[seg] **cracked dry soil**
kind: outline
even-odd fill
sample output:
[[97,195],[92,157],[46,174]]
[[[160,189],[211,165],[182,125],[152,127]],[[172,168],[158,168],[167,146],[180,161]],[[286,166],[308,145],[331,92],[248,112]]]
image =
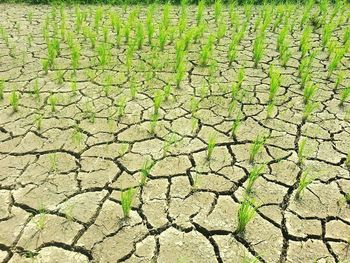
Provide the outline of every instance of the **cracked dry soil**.
[[[171,6],[169,32],[163,52],[158,47],[159,26],[164,6],[155,8],[152,48],[145,38],[141,49],[135,49],[129,70],[127,66],[128,45],[123,36],[119,48],[109,17],[113,12],[119,16],[124,27],[129,16],[138,7],[104,7],[96,44],[97,48],[104,40],[110,51],[110,60],[103,69],[99,64],[100,58],[85,33],[93,28],[98,6],[64,7],[65,21],[58,7],[0,4],[0,23],[4,37],[0,41],[0,79],[4,80],[4,97],[1,102],[0,123],[0,262],[30,262],[246,262],[254,258],[260,262],[349,262],[350,210],[345,198],[350,191],[350,173],[345,163],[350,144],[350,126],[347,117],[349,101],[339,108],[340,93],[350,82],[348,51],[329,80],[327,68],[330,62],[327,51],[321,48],[322,30],[316,29],[311,32],[311,49],[318,50],[311,68],[311,81],[318,85],[318,93],[314,98],[319,107],[307,120],[303,120],[303,97],[298,70],[301,59],[299,45],[301,34],[300,23],[303,7],[288,5],[292,29],[288,36],[291,55],[286,67],[282,67],[276,49],[277,38],[283,22],[273,32],[272,27],[277,15],[275,8],[267,30],[263,57],[255,69],[253,61],[253,43],[256,36],[255,25],[264,9],[255,5],[249,18],[242,7],[236,7],[237,29],[247,22],[246,32],[237,47],[236,60],[229,66],[227,51],[236,30],[230,21],[228,7],[223,8],[221,24],[227,29],[221,41],[215,41],[209,66],[199,66],[199,55],[209,36],[218,32],[213,7],[207,7],[203,15],[204,31],[197,41],[191,40],[184,57],[185,72],[179,87],[175,85],[176,42],[196,26],[196,7],[188,6],[185,31],[179,37],[178,22],[181,11],[180,6]],[[249,152],[256,137],[263,134],[267,139],[255,163],[267,163],[263,173],[255,182],[252,193],[256,214],[243,233],[237,233],[237,215],[253,165],[249,161]],[[282,80],[271,119],[266,116],[270,81],[269,67],[273,63],[281,73]],[[161,104],[154,134],[149,133],[156,90],[163,90],[169,83],[171,90],[170,97]],[[60,38],[60,51],[46,75],[41,64],[48,54],[47,39]],[[129,219],[123,219],[121,191],[132,187],[136,190]],[[300,200],[294,199],[302,173],[308,168],[317,177],[306,189]],[[245,75],[236,105],[229,115],[232,88],[242,67]],[[332,41],[339,44],[350,21],[343,19],[332,33]],[[80,44],[79,66],[73,71],[69,41]],[[146,185],[140,186],[141,168],[146,160],[154,160]],[[213,133],[217,139],[211,160],[206,159],[208,140]],[[19,96],[18,111],[14,112],[8,101],[14,89]],[[298,146],[306,138],[305,162],[298,162]],[[234,137],[231,133],[231,125],[241,111],[241,123]],[[145,24],[147,7],[140,7],[137,20]],[[345,71],[343,82],[335,90],[336,72]],[[117,117],[123,98],[126,102],[124,113]],[[130,94],[132,85],[138,89],[135,99]],[[136,21],[129,37],[135,39]],[[83,21],[78,33],[77,15]],[[52,96],[57,103],[52,111]],[[347,5],[343,13],[347,15],[350,11]],[[66,28],[64,33],[60,29],[63,22]],[[48,35],[43,31],[46,23]]]

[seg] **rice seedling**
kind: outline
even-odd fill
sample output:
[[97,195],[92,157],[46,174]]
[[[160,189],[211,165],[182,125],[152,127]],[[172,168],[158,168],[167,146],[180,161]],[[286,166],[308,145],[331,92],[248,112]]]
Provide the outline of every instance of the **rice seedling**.
[[317,85],[313,84],[314,83],[310,83],[306,86],[305,86],[303,94],[304,100],[304,104],[308,104],[314,96],[316,93],[318,89]]
[[256,139],[253,142],[250,148],[249,157],[249,161],[250,163],[254,163],[256,157],[261,151],[265,143],[266,138],[265,137],[261,135],[257,135]]
[[111,58],[110,49],[109,45],[105,43],[101,43],[96,49],[99,62],[99,64],[102,68],[104,70],[106,65],[109,63]]
[[121,191],[121,201],[122,209],[124,217],[125,218],[129,218],[131,209],[132,207],[133,198],[135,194],[135,189],[131,188],[127,189],[129,190]]
[[163,26],[160,30],[158,39],[159,41],[159,47],[161,51],[163,51],[166,43],[167,37],[167,31]]
[[16,90],[13,90],[10,95],[9,100],[9,102],[12,107],[13,112],[17,112],[18,110],[20,97]]
[[144,40],[144,31],[143,26],[140,21],[137,25],[136,34],[136,42],[137,47],[139,50],[142,49],[143,44]]
[[71,62],[74,72],[78,69],[79,65],[80,53],[80,45],[76,42],[74,42],[71,47]]
[[307,120],[314,111],[318,109],[319,105],[317,102],[313,102],[311,101],[307,103],[304,108],[303,113],[302,120],[305,121]]
[[207,66],[212,53],[214,41],[215,37],[212,35],[211,34],[208,38],[207,42],[202,48],[200,52],[200,56],[199,61],[200,65],[205,66]]
[[208,139],[207,154],[207,160],[210,160],[212,157],[213,152],[217,142],[216,143],[217,139],[216,136],[214,134],[210,134]]
[[340,101],[339,105],[342,106],[343,106],[345,101],[350,97],[350,86],[349,86],[345,88],[344,88],[341,93],[340,96]]
[[153,102],[154,110],[153,114],[157,115],[159,112],[159,110],[163,101],[164,101],[164,96],[163,92],[158,90],[155,94],[154,99],[153,97]]
[[217,23],[219,19],[221,16],[223,6],[222,5],[222,1],[220,0],[215,0],[214,5],[214,12],[215,22]]
[[155,5],[150,5],[148,9],[147,10],[146,24],[146,28],[148,40],[148,43],[151,47],[152,45],[152,41],[155,29],[154,28],[153,18],[155,9]]
[[40,231],[44,230],[47,221],[46,212],[45,208],[41,207],[39,209],[39,215],[37,221],[35,222],[36,228]]
[[164,142],[163,145],[163,155],[166,156],[166,154],[170,152],[170,148],[177,145],[176,144],[182,139],[180,137],[174,133],[171,133],[166,137]]
[[99,32],[100,25],[102,20],[103,14],[103,10],[101,6],[97,8],[94,16],[94,30],[97,32]]
[[334,71],[338,66],[340,62],[344,56],[345,54],[344,50],[340,50],[338,48],[335,52],[335,54],[332,59],[328,67],[328,73],[327,78],[329,79]]
[[199,125],[199,120],[197,118],[193,117],[191,119],[191,132],[194,133],[197,129]]
[[79,146],[82,144],[83,136],[83,134],[81,128],[78,127],[80,126],[76,126],[73,131],[72,136],[71,138],[73,143]]
[[196,20],[197,26],[202,23],[204,10],[205,10],[205,0],[202,0],[198,1],[198,4],[196,16]]
[[152,134],[155,134],[155,131],[159,117],[159,114],[152,114],[150,120],[150,128],[149,132]]
[[240,111],[239,110],[236,116],[236,117],[232,123],[231,128],[231,133],[234,139],[235,138],[236,138],[237,133],[238,129],[241,124],[242,118],[242,112]]
[[130,87],[130,94],[133,101],[136,97],[138,93],[138,88],[134,80],[132,79],[131,78]]
[[334,29],[332,24],[328,24],[324,25],[322,37],[321,41],[322,39],[323,51],[326,48],[331,38],[332,34],[332,32]]
[[164,94],[164,99],[166,102],[169,98],[171,94],[171,87],[169,83],[166,85],[165,85],[163,90]]
[[46,75],[47,75],[49,70],[50,66],[49,60],[45,59],[44,59],[41,61],[43,70]]
[[311,39],[310,38],[312,30],[311,27],[306,27],[303,31],[300,42],[299,50],[302,52],[302,58],[308,53],[311,47],[310,46]]
[[190,101],[190,110],[192,117],[194,117],[199,108],[200,100],[198,100],[194,97],[192,97]]
[[118,119],[122,118],[125,114],[126,103],[127,103],[125,96],[122,96],[118,99],[117,104],[117,117]]
[[169,2],[167,2],[164,6],[162,18],[161,24],[165,29],[169,29],[168,28],[170,24],[170,7],[171,7]]
[[42,129],[42,125],[43,115],[39,113],[37,114],[36,114],[34,119],[34,123],[37,129],[37,130],[41,130]]
[[271,64],[269,71],[270,82],[269,97],[269,102],[273,102],[274,101],[279,90],[281,85],[281,75],[279,71],[272,65]]
[[56,73],[56,82],[58,85],[62,85],[64,81],[64,71],[60,70],[57,70]]
[[5,84],[4,80],[0,79],[0,100],[3,100],[4,98],[4,89],[5,87],[4,82]]
[[242,233],[245,231],[247,224],[254,218],[256,211],[255,213],[255,209],[253,205],[253,201],[248,198],[250,197],[245,197],[241,204],[240,205],[238,212],[237,217],[238,224],[236,230],[237,233]]
[[235,61],[236,57],[237,50],[238,38],[236,37],[234,37],[231,42],[229,46],[228,55],[229,62],[229,66],[231,66],[234,61]]
[[264,33],[260,33],[255,39],[253,45],[253,53],[254,67],[256,68],[258,64],[261,60],[263,56],[264,48],[264,43],[265,37]]
[[[178,28],[179,36],[181,36],[185,30],[187,26],[187,14],[186,9],[184,4],[181,4],[181,10],[180,17],[178,23]],[[181,3],[186,2],[186,0],[182,0]]]
[[176,71],[176,87],[179,88],[180,86],[180,84],[184,77],[186,72],[185,67],[185,63],[183,62],[181,62],[178,67]]
[[49,157],[50,166],[50,170],[48,171],[55,173],[57,173],[58,169],[58,157],[56,153],[50,153],[48,157]]
[[344,71],[340,71],[337,75],[337,77],[335,83],[334,89],[337,90],[339,86],[342,82],[344,78],[345,74],[344,75]]
[[146,160],[143,164],[143,165],[140,171],[141,176],[140,185],[140,186],[144,186],[145,185],[150,174],[150,172],[153,167],[155,163],[151,160]]
[[51,94],[51,95],[48,99],[48,104],[50,105],[51,111],[51,112],[55,112],[56,110],[56,106],[58,102],[58,98],[53,94]]
[[271,119],[272,117],[273,111],[275,107],[275,105],[274,101],[269,101],[267,105],[266,111],[267,111],[266,119],[267,117],[267,119]]
[[223,19],[220,19],[219,24],[218,22],[218,27],[216,37],[217,43],[220,43],[220,40],[225,36],[227,28],[226,29],[226,25]]
[[306,169],[302,174],[299,181],[295,196],[295,199],[300,200],[305,190],[317,177],[318,176],[311,175],[309,169]]
[[298,161],[300,164],[304,164],[305,154],[305,148],[307,140],[305,138],[301,140],[300,140],[298,144],[298,154],[297,152],[298,157]]
[[249,195],[252,191],[252,188],[255,182],[262,173],[265,168],[265,164],[259,166],[257,165],[256,164],[250,172],[248,178],[248,180],[246,188],[246,191]]

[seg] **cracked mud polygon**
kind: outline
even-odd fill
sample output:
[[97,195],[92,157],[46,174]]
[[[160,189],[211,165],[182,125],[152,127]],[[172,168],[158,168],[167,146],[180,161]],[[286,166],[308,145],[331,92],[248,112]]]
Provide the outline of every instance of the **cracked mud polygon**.
[[[350,98],[346,93],[350,84],[349,27],[350,9],[346,3],[340,7],[329,5],[326,14],[317,4],[305,12],[308,6],[289,5],[273,6],[205,6],[202,17],[198,19],[196,6],[155,6],[150,20],[150,6],[75,6],[58,7],[0,4],[0,75],[2,95],[0,117],[0,262],[12,262],[291,262],[350,262],[350,175],[349,171],[350,127]],[[243,231],[238,231],[238,214],[244,202],[253,214]],[[121,192],[133,193],[129,215],[123,215]],[[304,55],[300,48],[303,31],[310,29]],[[271,78],[280,77],[277,93],[271,96]],[[259,47],[256,39],[262,35],[263,54],[259,60],[254,54]],[[252,170],[261,168],[261,173],[248,186]],[[337,55],[342,56],[334,69],[331,65]],[[258,153],[251,157],[254,142]],[[304,89],[314,89],[309,98]],[[285,38],[279,37],[285,27],[287,32]]]

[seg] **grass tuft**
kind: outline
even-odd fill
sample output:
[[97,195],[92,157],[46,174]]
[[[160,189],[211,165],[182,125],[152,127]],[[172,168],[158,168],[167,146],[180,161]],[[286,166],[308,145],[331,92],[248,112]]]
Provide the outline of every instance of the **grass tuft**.
[[298,185],[295,197],[298,200],[300,200],[305,190],[317,177],[310,174],[309,168],[302,173],[302,174]]
[[256,157],[261,151],[265,143],[266,138],[264,136],[258,135],[251,146],[249,156],[249,161],[250,163],[254,163]]
[[251,200],[247,197],[245,197],[239,208],[237,216],[238,221],[238,225],[236,231],[238,233],[243,233],[245,230],[247,225],[254,217],[256,212]]
[[121,192],[121,201],[122,209],[124,217],[125,218],[129,218],[131,209],[132,207],[133,198],[135,194],[135,189],[131,188],[128,188],[130,189]]

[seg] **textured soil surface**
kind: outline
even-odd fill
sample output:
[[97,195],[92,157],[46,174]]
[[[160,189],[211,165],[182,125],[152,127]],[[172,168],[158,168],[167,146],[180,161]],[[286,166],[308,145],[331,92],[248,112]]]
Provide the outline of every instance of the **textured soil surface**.
[[[186,38],[187,32],[196,29],[196,7],[187,7],[187,25],[180,37],[178,22],[182,8],[172,6],[164,51],[159,48],[159,25],[163,15],[163,6],[156,7],[153,20],[155,29],[151,48],[144,28],[145,38],[140,49],[134,48],[132,60],[128,60],[129,45],[136,36],[138,20],[145,26],[147,7],[140,7],[127,44],[123,35],[118,47],[116,33],[111,25],[110,14],[117,14],[122,22],[122,31],[135,7],[105,7],[99,30],[93,26],[97,6],[65,7],[63,23],[60,9],[46,6],[2,5],[0,9],[0,77],[3,81],[4,92],[0,107],[0,262],[206,262],[350,262],[350,210],[349,206],[350,176],[346,161],[350,145],[349,98],[339,107],[342,92],[350,83],[350,57],[348,51],[328,79],[328,67],[333,55],[328,56],[330,48],[322,48],[322,28],[312,28],[310,48],[317,51],[311,67],[309,81],[317,85],[318,89],[312,100],[317,107],[307,118],[303,118],[305,106],[298,69],[301,61],[300,40],[303,31],[300,25],[304,7],[288,6],[290,30],[287,36],[291,57],[283,68],[276,45],[284,19],[273,29],[278,8],[273,7],[272,19],[266,28],[265,49],[261,60],[254,68],[253,55],[256,22],[261,16],[263,7],[253,7],[250,18],[241,6],[236,9],[236,29],[230,22],[228,7],[223,7],[219,26],[226,29],[225,35],[214,45],[207,65],[200,65],[199,56],[210,35],[217,36],[219,27],[215,23],[213,7],[207,7],[203,15],[204,31],[197,41],[191,39],[184,56],[184,76],[177,88],[175,66],[177,40]],[[257,178],[249,195],[257,213],[242,232],[237,232],[239,207],[244,198],[251,169],[258,164],[265,164],[262,174]],[[336,14],[337,26],[332,32],[331,43],[343,47],[343,36],[349,24],[349,7],[344,7],[343,13]],[[273,110],[267,115],[270,82],[269,68],[273,63],[281,74],[281,86],[276,96]],[[60,38],[60,51],[46,74],[43,69],[44,59],[48,57],[47,41],[55,37]],[[155,129],[152,134],[153,101],[158,91],[168,86],[171,94],[161,104]],[[230,66],[227,54],[231,39],[247,20],[246,32],[237,47],[236,57]],[[129,218],[124,218],[121,202],[121,192],[130,188],[135,190]],[[258,135],[264,136],[265,142],[252,164],[249,160],[251,148]],[[301,179],[306,172],[314,179],[296,199],[296,193]],[[232,98],[231,87],[237,83],[239,69],[244,69],[244,79],[236,97]],[[147,160],[154,163],[145,184],[140,184],[143,165]],[[79,45],[79,64],[74,68],[71,57],[72,41]],[[110,60],[103,67],[98,50],[104,44],[109,51]],[[214,137],[216,142],[211,158],[207,158],[208,141]],[[87,29],[97,34],[96,47],[92,48]],[[16,112],[9,100],[15,95],[20,98]],[[240,124],[234,136],[231,131],[231,126],[239,118]],[[336,89],[335,84],[340,71],[346,74]],[[298,154],[301,142],[306,142],[302,158]],[[82,19],[80,31],[77,27],[77,13]],[[137,91],[133,99],[131,90],[136,87]],[[317,7],[310,15],[318,15]],[[65,22],[65,33],[60,31]]]

